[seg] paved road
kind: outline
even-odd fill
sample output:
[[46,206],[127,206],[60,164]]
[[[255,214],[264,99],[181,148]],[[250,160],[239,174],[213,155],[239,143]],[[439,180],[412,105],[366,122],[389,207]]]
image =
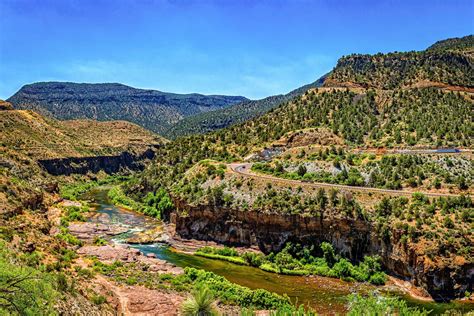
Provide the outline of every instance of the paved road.
[[[369,193],[370,192],[387,194],[397,196],[410,196],[416,191],[396,190],[385,189],[366,187],[360,187],[344,185],[326,183],[312,182],[305,182],[297,180],[284,179],[264,174],[258,174],[251,171],[252,163],[234,163],[229,165],[232,171],[236,173],[240,174],[246,177],[269,180],[273,182],[277,182],[281,183],[297,185],[309,187],[320,188],[333,188],[335,189]],[[441,193],[426,193],[422,192],[425,196],[432,197],[453,197],[460,196],[455,194]]]

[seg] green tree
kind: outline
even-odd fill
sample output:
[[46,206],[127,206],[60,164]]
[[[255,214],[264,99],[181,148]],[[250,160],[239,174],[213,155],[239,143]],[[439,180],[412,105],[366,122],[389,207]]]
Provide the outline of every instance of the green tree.
[[329,192],[329,199],[332,207],[336,207],[338,205],[339,201],[337,190],[333,189],[332,188]]
[[278,174],[284,173],[284,168],[282,164],[277,162],[275,166],[275,173],[280,173]]
[[325,210],[327,205],[328,199],[326,195],[326,193],[324,189],[320,188],[317,193],[317,200],[319,205],[322,210]]
[[323,251],[323,255],[328,266],[331,267],[335,264],[337,260],[334,250],[333,246],[330,243],[326,242],[322,242],[320,246],[322,251]]
[[301,164],[302,165],[299,165],[297,172],[297,174],[301,177],[303,177],[307,172],[307,167],[306,169],[305,165]]
[[468,184],[467,186],[466,179],[462,176],[461,175],[458,179],[458,187],[460,190],[464,190],[468,189]]

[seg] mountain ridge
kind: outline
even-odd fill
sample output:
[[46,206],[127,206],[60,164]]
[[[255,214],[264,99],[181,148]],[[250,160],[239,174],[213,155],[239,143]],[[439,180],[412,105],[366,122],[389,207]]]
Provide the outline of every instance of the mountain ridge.
[[231,106],[227,108],[202,113],[192,116],[186,118],[174,125],[164,133],[165,137],[172,139],[177,137],[210,132],[214,130],[221,129],[236,124],[241,123],[259,116],[276,107],[282,103],[303,94],[309,89],[321,86],[328,75],[327,73],[313,82],[302,86],[291,91],[286,94],[273,95],[262,99],[245,101]]
[[172,124],[187,116],[228,106],[248,99],[240,96],[204,95],[196,93],[188,94],[178,94],[149,89],[139,89],[118,83],[101,83],[97,84],[83,83],[59,82],[40,82],[26,85],[7,100],[17,109],[33,110],[42,114],[60,119],[80,119],[87,118],[101,121],[114,120],[126,120],[158,133],[162,132]]
[[341,57],[323,85],[329,87],[357,87],[387,90],[416,87],[421,82],[431,82],[431,86],[441,85],[458,86],[469,88],[474,88],[474,37],[470,35],[464,37],[439,41],[422,51],[396,52],[371,54],[353,54]]

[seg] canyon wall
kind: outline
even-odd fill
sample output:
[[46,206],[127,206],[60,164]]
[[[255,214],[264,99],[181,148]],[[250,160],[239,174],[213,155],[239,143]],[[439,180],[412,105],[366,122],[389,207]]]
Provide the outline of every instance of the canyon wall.
[[383,265],[388,273],[410,281],[415,285],[421,287],[435,299],[441,301],[463,296],[465,291],[471,291],[474,277],[474,267],[472,263],[460,262],[456,264],[435,264],[424,256],[417,255],[415,251],[410,249],[400,242],[401,234],[394,230],[391,237],[385,239],[378,236],[369,221],[339,218],[327,219],[298,215],[271,214],[254,211],[241,211],[224,207],[202,206],[191,206],[180,200],[175,200],[176,209],[170,213],[164,214],[164,219],[175,224],[176,228],[176,234],[183,238],[213,241],[232,246],[257,247],[266,253],[281,250],[285,243],[289,241],[310,245],[318,245],[324,241],[330,242],[340,254],[354,261],[362,260],[365,255],[379,255]]
[[100,171],[103,171],[109,174],[118,172],[123,169],[136,170],[144,170],[144,165],[143,160],[148,159],[152,159],[156,153],[151,147],[142,153],[137,155],[127,152],[123,152],[119,155],[111,156],[76,157],[38,160],[38,162],[49,174],[57,176],[58,175],[85,174],[89,172],[96,173]]

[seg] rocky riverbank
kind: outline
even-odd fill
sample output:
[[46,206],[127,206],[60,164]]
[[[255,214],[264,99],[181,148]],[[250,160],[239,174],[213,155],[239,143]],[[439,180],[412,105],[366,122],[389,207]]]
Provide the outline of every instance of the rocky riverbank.
[[178,267],[163,260],[158,259],[153,255],[144,255],[138,250],[125,245],[119,245],[115,244],[113,245],[102,245],[104,246],[87,245],[82,247],[77,250],[77,254],[89,257],[94,257],[104,263],[110,264],[116,261],[127,263],[138,263],[148,265],[148,271],[163,273],[179,274],[183,273],[183,269]]

